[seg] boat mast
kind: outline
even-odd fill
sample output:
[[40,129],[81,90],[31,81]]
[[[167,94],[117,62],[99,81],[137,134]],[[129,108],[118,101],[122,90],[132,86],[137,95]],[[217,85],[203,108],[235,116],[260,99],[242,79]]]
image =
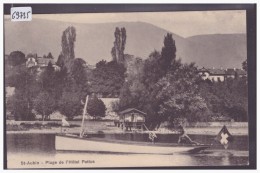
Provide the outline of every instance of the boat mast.
[[87,95],[84,107],[83,112],[82,120],[80,134],[79,133],[80,137],[83,137],[84,125],[85,116],[87,108],[88,98],[90,96]]

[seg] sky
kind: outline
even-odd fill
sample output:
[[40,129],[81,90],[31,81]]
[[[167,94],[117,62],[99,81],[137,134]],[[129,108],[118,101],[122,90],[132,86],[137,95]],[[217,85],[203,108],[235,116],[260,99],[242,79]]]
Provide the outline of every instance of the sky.
[[33,19],[36,18],[44,19],[77,23],[98,23],[121,22],[138,22],[136,21],[150,23],[179,35],[183,37],[187,37],[196,35],[211,34],[219,34],[242,33],[246,33],[246,10],[227,10],[225,11],[206,11],[172,12],[150,12],[116,13],[85,13],[63,14],[33,14]]

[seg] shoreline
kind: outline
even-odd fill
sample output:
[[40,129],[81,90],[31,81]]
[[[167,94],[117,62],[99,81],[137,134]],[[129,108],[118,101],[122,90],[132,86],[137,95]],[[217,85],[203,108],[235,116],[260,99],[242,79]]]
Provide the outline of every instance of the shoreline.
[[[100,130],[95,130],[87,129],[86,127],[85,131],[89,134],[133,134],[137,133],[142,134],[148,134],[149,132],[153,132],[157,134],[178,134],[174,131],[171,131],[167,129],[160,129],[156,131],[124,131],[118,128],[117,129],[109,130],[104,130],[106,129]],[[34,129],[24,130],[10,131],[6,131],[6,134],[60,134],[61,132],[61,128],[53,128],[51,129]],[[218,127],[210,128],[204,128],[206,127],[201,128],[197,128],[191,127],[193,128],[186,128],[187,134],[192,135],[209,135],[216,136],[219,132],[222,129]],[[231,134],[235,136],[248,136],[248,128],[234,128],[230,127],[228,129]],[[79,128],[63,128],[63,133],[69,133],[76,134],[80,132]]]
[[[7,124],[6,134],[60,134],[62,128],[63,133],[67,133],[78,134],[81,130],[81,121],[69,121],[70,127],[61,127],[61,121],[47,121],[43,122],[39,121],[7,121],[6,126]],[[221,123],[217,122],[212,122],[210,123],[197,123],[192,126],[187,126],[185,127],[187,134],[194,135],[209,135],[216,136],[220,131],[225,124],[227,128],[232,135],[239,136],[248,136],[248,123],[230,122]],[[137,130],[133,129],[132,131],[126,131],[114,125],[114,121],[85,121],[84,127],[85,131],[89,134],[119,134],[136,133],[140,133],[145,134],[151,131],[145,131]],[[173,130],[169,129],[165,126],[161,125],[161,126],[158,130],[154,131],[156,134],[177,134],[177,132]]]

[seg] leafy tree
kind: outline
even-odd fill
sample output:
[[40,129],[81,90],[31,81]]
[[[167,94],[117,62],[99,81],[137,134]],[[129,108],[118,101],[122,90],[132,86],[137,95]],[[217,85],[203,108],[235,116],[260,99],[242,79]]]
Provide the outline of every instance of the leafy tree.
[[83,113],[82,112],[83,107],[81,104],[81,100],[85,98],[85,97],[88,93],[87,88],[82,88],[82,86],[78,84],[74,78],[73,79],[72,75],[65,70],[63,70],[67,68],[64,68],[58,73],[57,74],[62,77],[61,82],[63,83],[62,85],[58,85],[58,88],[61,88],[62,90],[61,96],[59,100],[59,111],[70,119],[70,120],[74,118],[73,117]]
[[39,91],[39,86],[36,80],[36,76],[29,70],[25,67],[21,67],[16,69],[18,73],[14,75],[13,75],[10,83],[12,87],[15,87],[15,92],[10,101],[12,104],[11,111],[12,111],[14,115],[16,120],[33,120],[34,118],[34,114],[32,113],[33,105],[33,101],[35,97]]
[[123,86],[120,91],[120,95],[119,98],[120,102],[119,103],[119,110],[123,110],[127,108],[133,107],[136,106],[132,104],[134,103],[132,100],[130,88],[131,84],[130,82],[125,82]]
[[236,105],[235,106],[228,108],[227,111],[229,115],[229,117],[235,120],[236,121],[248,121],[248,115],[247,110],[242,107],[243,106]]
[[46,68],[41,74],[39,78],[39,82],[41,83],[42,90],[46,91],[51,94],[54,94],[55,84],[55,70],[51,63],[52,62],[49,62],[47,67]]
[[[8,69],[8,73],[5,77],[6,84],[11,87],[15,87],[15,92],[11,99],[9,101],[10,105],[9,107],[11,111],[15,117],[16,120],[33,120],[34,118],[34,114],[32,113],[33,105],[33,100],[36,96],[38,93],[40,88],[36,79],[37,77],[35,69],[30,69],[26,68],[25,63],[19,63],[14,66],[13,67]],[[23,58],[25,54],[18,53],[18,54],[22,55]],[[21,61],[19,62],[23,62],[25,61]]]
[[64,90],[61,98],[59,102],[59,109],[60,113],[66,116],[70,120],[72,120],[74,117],[79,115],[82,114],[83,109],[83,105],[81,103],[81,99],[82,101],[84,94],[83,96],[81,92],[73,91],[68,91]]
[[25,67],[25,65],[20,65],[22,66],[18,66],[13,69],[12,73],[9,77],[8,82],[10,87],[15,87],[15,90],[19,90],[28,92],[30,95],[34,95],[39,90],[39,86],[36,80],[37,76],[35,71],[32,70]]
[[87,107],[87,111],[89,115],[95,118],[100,117],[104,117],[105,115],[106,107],[102,100],[97,98],[95,95],[94,97],[89,100]]
[[80,58],[78,58],[71,61],[70,71],[71,77],[75,80],[76,84],[81,85],[81,86],[85,84],[86,84],[87,78],[85,68],[86,62]]
[[124,76],[125,72],[125,68],[124,68],[123,64],[119,64],[115,61],[111,61],[106,63],[104,61],[100,61],[102,62],[97,63],[97,68],[92,71],[92,74],[89,80],[91,84],[90,92],[95,93],[99,93],[103,94],[104,97],[114,97],[118,95],[119,95],[120,90],[122,87],[125,80]]
[[[58,103],[62,96],[62,94],[65,89],[68,91],[70,91],[70,87],[74,86],[72,84],[73,82],[69,75],[67,71],[67,68],[65,67],[58,71],[55,71],[55,70],[51,63],[49,63],[45,70],[41,73],[37,80],[41,89],[41,92],[47,93],[56,101],[54,102]],[[56,105],[55,109],[57,109],[57,103]],[[44,101],[48,101],[46,98]]]
[[47,118],[49,118],[50,114],[52,114],[55,110],[56,106],[56,102],[52,95],[45,91],[41,92],[40,92],[36,98],[34,100],[34,108],[36,112],[42,115],[42,119],[43,121]]
[[[237,121],[245,121],[247,120],[248,112],[248,93],[247,78],[245,77],[241,78],[233,79],[226,80],[226,88],[225,96],[222,96],[224,101],[226,104],[225,105],[227,113],[229,116],[230,117]],[[240,113],[237,112],[240,111]]]
[[30,79],[31,75],[28,71],[25,65],[21,65],[19,66],[15,66],[17,67],[13,68],[10,70],[6,79],[8,86],[13,87],[15,87],[17,89],[24,88],[24,86],[23,84],[27,83],[26,82],[25,78],[26,79]]
[[124,52],[126,41],[126,30],[123,26],[123,28],[121,28],[121,30],[117,27],[116,27],[114,35],[115,37],[114,45],[111,51],[112,57],[113,57],[113,61],[117,61],[119,63],[123,63],[124,61]]
[[157,83],[160,89],[158,93],[157,98],[161,101],[159,115],[163,117],[161,119],[173,121],[176,118],[184,118],[190,121],[204,121],[208,119],[207,117],[201,117],[201,114],[205,116],[208,111],[207,105],[205,101],[198,93],[198,89],[197,82],[199,78],[196,67],[192,64],[184,64],[172,74],[173,73],[169,73]]
[[14,116],[15,120],[20,120],[18,121],[24,120],[22,121],[30,120],[34,120],[35,116],[32,112],[32,106],[30,102],[28,102],[28,98],[24,96],[26,96],[22,91],[18,90],[16,90],[14,95],[12,96],[11,97],[9,101],[10,107],[9,107],[11,111]]
[[69,88],[71,81],[71,80],[67,71],[67,69],[65,66],[64,68],[60,68],[62,69],[58,71],[55,71],[53,81],[54,82],[53,95],[54,95],[57,102],[59,101],[62,95],[63,91],[64,90],[68,88]]
[[122,88],[121,93],[119,98],[120,98],[119,108],[122,110],[128,108],[136,108],[142,110],[143,110],[144,105],[146,104],[146,100],[148,96],[149,93],[147,91],[144,85],[141,81],[140,79],[136,78],[135,79],[127,81]]
[[199,84],[199,91],[200,95],[204,98],[207,104],[207,106],[211,112],[210,113],[211,116],[221,115],[224,114],[224,110],[225,110],[223,102],[218,95],[217,95],[212,91],[215,90],[215,83],[214,83],[209,80],[207,81],[200,81]]
[[63,73],[66,68],[64,68],[60,71],[55,71],[54,67],[52,65],[50,61],[49,63],[45,70],[41,73],[38,80],[39,85],[40,83],[41,91],[34,100],[34,108],[38,113],[42,115],[42,120],[44,120],[49,117],[50,114],[54,112],[57,108],[59,100],[61,97],[67,73]]
[[11,52],[7,60],[9,65],[13,66],[17,66],[25,63],[26,61],[25,54],[23,52],[19,51],[14,51],[12,52]]
[[153,87],[156,82],[162,77],[162,68],[158,65],[161,58],[161,56],[159,52],[157,51],[155,51],[150,54],[148,59],[146,60],[144,64],[143,75],[143,81],[147,88],[149,88]]

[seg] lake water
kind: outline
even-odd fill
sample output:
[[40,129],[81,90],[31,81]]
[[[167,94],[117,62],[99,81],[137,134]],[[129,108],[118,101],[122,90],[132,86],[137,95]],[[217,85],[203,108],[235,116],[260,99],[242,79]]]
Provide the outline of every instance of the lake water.
[[[218,142],[214,141],[215,136],[205,135],[189,135],[192,139],[198,142],[206,144],[214,144],[211,148],[199,154],[174,154],[170,155],[146,154],[116,154],[80,152],[57,152],[55,149],[55,134],[7,134],[6,143],[7,141],[7,167],[10,168],[80,168],[103,167],[153,167],[164,166],[168,167],[189,166],[229,166],[248,165],[248,136],[234,136],[234,141],[229,146],[226,151]],[[148,134],[130,133],[124,134],[103,134],[91,135],[93,136],[102,138],[117,139],[133,141],[148,141]],[[167,143],[172,142],[177,142],[179,136],[171,134],[166,135],[158,134],[158,141]]]

